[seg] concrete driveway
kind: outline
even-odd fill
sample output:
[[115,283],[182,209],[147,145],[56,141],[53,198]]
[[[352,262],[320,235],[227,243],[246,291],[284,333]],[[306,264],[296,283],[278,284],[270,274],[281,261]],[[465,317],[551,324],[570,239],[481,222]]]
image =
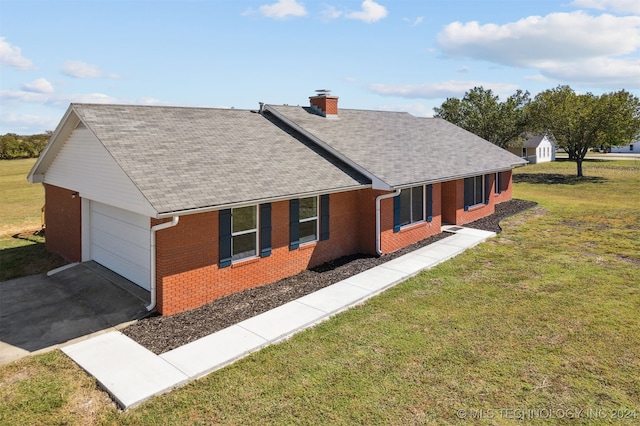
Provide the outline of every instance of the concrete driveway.
[[94,262],[85,262],[48,276],[44,274],[20,278],[0,283],[0,364],[10,362],[33,352],[42,351],[62,346],[70,341],[77,341],[80,337],[90,335],[143,317],[148,314],[146,307],[149,301],[149,293],[143,289],[109,270]]

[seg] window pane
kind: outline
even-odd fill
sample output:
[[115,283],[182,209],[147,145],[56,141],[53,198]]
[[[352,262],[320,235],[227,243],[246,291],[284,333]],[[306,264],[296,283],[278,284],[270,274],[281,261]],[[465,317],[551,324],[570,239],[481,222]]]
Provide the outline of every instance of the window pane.
[[311,197],[307,198],[299,199],[299,219],[305,219],[317,216],[317,197]]
[[299,228],[299,241],[301,244],[306,242],[315,241],[317,238],[316,234],[317,230],[317,220],[311,220],[309,221],[300,223]]
[[412,188],[412,222],[416,222],[420,221],[424,219],[423,215],[424,213],[424,187],[422,186]]
[[401,205],[400,214],[400,225],[403,226],[411,223],[411,189],[402,189],[400,196],[400,207]]
[[250,233],[232,237],[232,243],[233,247],[232,256],[232,260],[236,260],[254,256],[256,255],[256,232]]
[[232,209],[232,232],[234,233],[252,229],[256,229],[257,206],[247,206],[249,207],[236,208]]
[[484,202],[482,195],[483,191],[483,181],[482,176],[476,176],[475,179],[474,204],[479,204]]

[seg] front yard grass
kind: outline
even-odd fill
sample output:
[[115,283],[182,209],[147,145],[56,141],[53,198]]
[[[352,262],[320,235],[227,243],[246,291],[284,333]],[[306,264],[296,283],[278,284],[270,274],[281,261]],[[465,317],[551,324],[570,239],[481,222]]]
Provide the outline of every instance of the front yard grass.
[[44,238],[39,232],[41,228],[41,210],[44,204],[44,191],[42,185],[29,183],[25,178],[37,159],[21,159],[19,160],[0,160],[0,282],[18,277],[45,272],[60,266],[65,263],[59,256],[46,252],[44,245]]
[[[565,416],[557,422],[577,424],[637,424],[640,411],[640,168],[632,162],[585,162],[586,180],[574,179],[575,165],[566,161],[518,168],[513,197],[537,201],[540,206],[504,221],[501,235],[368,301],[282,343],[267,348],[206,377],[124,413],[103,402],[91,379],[59,352],[33,357],[0,367],[0,424],[282,424],[509,424],[546,415]],[[54,374],[41,385],[32,385],[44,363]]]

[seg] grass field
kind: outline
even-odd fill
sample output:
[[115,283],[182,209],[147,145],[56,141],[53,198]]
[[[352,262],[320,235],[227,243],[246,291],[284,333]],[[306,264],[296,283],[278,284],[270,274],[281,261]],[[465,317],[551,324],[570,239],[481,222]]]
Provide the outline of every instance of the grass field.
[[[44,190],[41,184],[30,184],[26,179],[27,174],[37,159],[25,159],[23,160],[0,160],[0,282],[16,277],[44,272],[65,263],[61,258],[44,251],[44,236],[36,234],[42,228],[41,210],[44,204]],[[12,237],[17,234],[19,238]]]
[[368,301],[282,343],[263,350],[206,377],[124,413],[118,412],[88,376],[59,351],[25,359],[0,367],[0,424],[469,424],[513,424],[520,418],[546,423],[548,415],[557,416],[559,424],[638,424],[640,413],[640,169],[635,162],[585,162],[586,179],[574,179],[575,164],[562,162],[518,168],[513,196],[539,202],[538,207],[506,220],[501,235]]

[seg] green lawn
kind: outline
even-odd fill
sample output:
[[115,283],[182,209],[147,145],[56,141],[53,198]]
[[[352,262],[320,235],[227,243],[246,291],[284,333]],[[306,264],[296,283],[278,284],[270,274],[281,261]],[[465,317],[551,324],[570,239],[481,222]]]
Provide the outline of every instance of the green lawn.
[[[517,424],[516,417],[556,415],[566,417],[557,423],[586,424],[638,424],[640,413],[640,170],[634,162],[585,162],[586,179],[574,179],[574,163],[557,162],[518,169],[514,197],[538,201],[539,207],[506,220],[501,235],[368,301],[282,343],[263,350],[206,377],[122,414],[107,402],[91,380],[59,351],[22,360],[0,368],[0,424],[414,424]],[[613,419],[620,414],[635,418]]]
[[36,232],[41,231],[41,210],[44,204],[44,190],[41,184],[30,184],[25,178],[37,159],[22,159],[20,160],[0,160],[0,281],[4,281],[12,278],[44,272],[62,265],[64,261],[57,256],[46,252],[44,248],[44,237]]
[[10,235],[27,230],[38,230],[41,226],[41,209],[44,205],[44,190],[41,184],[30,184],[25,178],[37,159],[21,159],[19,160],[0,160],[0,204],[0,237]]

